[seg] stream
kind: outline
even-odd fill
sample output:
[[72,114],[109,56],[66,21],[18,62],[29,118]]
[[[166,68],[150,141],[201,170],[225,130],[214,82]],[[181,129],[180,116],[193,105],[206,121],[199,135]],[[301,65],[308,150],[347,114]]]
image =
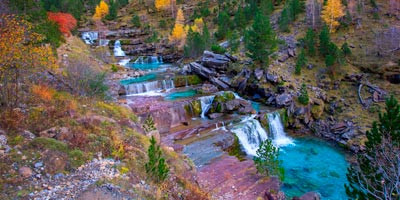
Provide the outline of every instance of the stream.
[[[241,115],[235,112],[210,120],[208,113],[215,101],[216,96],[225,93],[219,92],[210,94],[200,93],[201,85],[191,85],[187,83],[185,87],[175,87],[174,78],[179,72],[179,68],[175,65],[163,63],[162,57],[143,56],[125,66],[138,70],[142,70],[147,73],[140,77],[120,81],[126,90],[126,99],[131,108],[142,118],[151,114],[161,135],[161,141],[165,144],[171,146],[177,151],[186,154],[193,162],[200,172],[209,170],[209,166],[217,170],[222,161],[226,163],[232,162],[237,163],[229,167],[224,165],[222,170],[234,170],[241,167],[240,163],[246,168],[252,165],[252,159],[262,141],[270,138],[276,147],[280,147],[280,155],[285,171],[285,177],[280,188],[289,197],[300,196],[307,192],[314,191],[319,193],[323,199],[333,200],[346,199],[344,186],[347,182],[346,173],[348,164],[344,152],[327,142],[313,137],[290,137],[285,131],[279,113],[272,108],[267,108],[256,102],[250,102],[256,113],[265,113],[269,129],[265,129],[258,119],[259,115],[253,114]],[[243,199],[250,198],[250,193],[245,191],[254,191],[247,181],[257,182],[260,178],[246,178],[249,174],[238,172],[232,172],[236,177],[226,178],[225,184],[239,184],[230,188],[216,184],[211,190],[225,191],[234,188],[240,188],[241,192],[231,198],[238,199],[241,194]],[[236,137],[240,145],[240,149],[245,156],[243,162],[234,161],[235,157],[229,156],[227,150],[234,142]],[[199,102],[201,111],[196,113],[192,102]],[[238,95],[234,93],[236,99],[245,100]]]

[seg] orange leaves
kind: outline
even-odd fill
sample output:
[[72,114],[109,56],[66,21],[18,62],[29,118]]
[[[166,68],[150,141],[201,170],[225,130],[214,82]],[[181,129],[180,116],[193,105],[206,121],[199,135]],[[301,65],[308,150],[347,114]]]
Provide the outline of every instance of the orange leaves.
[[109,7],[103,0],[99,3],[100,4],[96,6],[95,13],[93,17],[93,19],[98,20],[102,19],[103,18],[107,15],[109,14]]
[[176,42],[180,42],[182,43],[186,37],[186,32],[184,26],[184,17],[182,9],[179,9],[177,13],[177,15],[175,25],[169,38],[170,40],[171,41]]
[[157,10],[163,10],[167,9],[170,5],[171,4],[171,0],[155,0],[155,6]]
[[55,13],[51,12],[48,12],[48,19],[58,24],[60,32],[67,36],[70,36],[71,34],[71,30],[75,28],[77,24],[77,21],[71,14],[67,13],[63,13],[59,12]]
[[32,88],[32,93],[36,96],[45,101],[49,101],[52,100],[53,96],[55,92],[47,86],[43,85],[33,85]]

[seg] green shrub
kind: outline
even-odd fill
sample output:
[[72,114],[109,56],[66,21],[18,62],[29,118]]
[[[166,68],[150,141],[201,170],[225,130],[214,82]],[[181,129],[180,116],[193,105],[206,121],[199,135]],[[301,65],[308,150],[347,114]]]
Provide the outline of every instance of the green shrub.
[[131,22],[135,28],[140,28],[141,26],[140,17],[137,15],[133,15],[135,16],[132,16]]
[[159,28],[166,29],[167,28],[167,24],[165,20],[164,21],[163,19],[159,21]]
[[300,90],[300,97],[299,95],[298,100],[301,104],[305,105],[308,105],[309,101],[309,98],[307,89],[305,84],[302,84],[302,86]]
[[279,155],[279,149],[273,145],[271,140],[267,138],[267,140],[261,143],[259,148],[256,153],[258,155],[253,157],[253,160],[256,166],[258,172],[266,176],[278,176],[282,181],[284,178],[284,169],[280,166],[282,165],[282,161],[278,159]]
[[305,52],[304,49],[302,49],[300,54],[297,59],[296,64],[295,70],[295,74],[300,75],[301,73],[301,69],[306,66],[307,60],[305,56]]
[[162,155],[162,152],[160,147],[157,143],[154,137],[152,136],[150,140],[150,145],[148,149],[148,161],[145,165],[145,169],[147,174],[156,182],[159,183],[164,181],[167,177],[169,173],[169,168],[166,164],[165,160]]
[[68,145],[62,142],[52,138],[36,137],[38,138],[34,138],[31,142],[30,145],[36,148],[41,148],[53,150],[64,152],[66,153],[69,150]]
[[68,153],[70,164],[72,168],[77,168],[84,164],[87,160],[86,156],[85,155],[81,150],[77,149],[73,150]]
[[112,64],[111,69],[112,72],[118,72],[118,67],[116,65]]
[[155,126],[154,120],[150,114],[146,119],[142,126],[145,132],[148,133],[154,130],[158,130],[157,129]]
[[211,51],[218,54],[222,54],[226,53],[226,49],[218,45],[215,45],[215,44],[211,46]]

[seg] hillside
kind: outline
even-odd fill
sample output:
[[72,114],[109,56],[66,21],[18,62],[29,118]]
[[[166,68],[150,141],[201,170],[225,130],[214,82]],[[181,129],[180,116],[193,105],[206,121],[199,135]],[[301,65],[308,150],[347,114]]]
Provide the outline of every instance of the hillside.
[[[392,179],[400,173],[392,167],[398,165],[400,109],[396,100],[400,100],[400,0],[200,0],[75,0],[8,0],[0,3],[0,199],[297,199],[399,199],[398,180]],[[368,189],[359,189],[366,184]]]

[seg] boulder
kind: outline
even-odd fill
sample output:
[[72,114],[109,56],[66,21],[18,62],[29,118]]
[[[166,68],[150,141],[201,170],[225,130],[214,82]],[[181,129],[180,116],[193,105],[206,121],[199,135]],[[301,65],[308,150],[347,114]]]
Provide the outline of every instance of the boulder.
[[225,103],[225,106],[226,110],[231,111],[237,110],[241,104],[240,100],[238,99],[233,99],[235,100],[231,100]]
[[233,62],[237,62],[239,59],[235,56],[232,55],[228,53],[225,53],[225,56],[231,60]]
[[232,61],[227,57],[225,55],[217,54],[214,53],[209,51],[204,51],[203,55],[201,59],[201,63],[205,66],[209,68],[213,68],[219,70],[226,70],[228,63]]
[[203,77],[203,78],[207,78],[212,77],[216,75],[216,73],[215,71],[204,66],[196,62],[193,62],[189,64],[191,68],[191,71]]
[[208,117],[211,119],[215,119],[219,118],[223,116],[223,113],[211,113],[213,114],[209,114]]
[[127,95],[126,88],[124,86],[120,86],[120,88],[118,90],[118,95],[122,96]]
[[261,80],[262,76],[263,76],[264,72],[262,69],[258,68],[256,70],[255,68],[254,74],[257,79],[257,80]]
[[270,74],[272,73],[267,73],[266,76],[266,80],[272,83],[278,83],[279,81],[279,77],[276,75]]
[[225,90],[229,89],[230,88],[229,85],[228,85],[222,81],[217,78],[213,77],[211,77],[209,78],[212,83],[216,85]]
[[201,88],[201,91],[204,93],[214,93],[219,91],[217,87],[215,85],[211,84],[203,84]]
[[21,167],[18,171],[21,177],[22,176],[23,178],[27,178],[31,176],[32,176],[33,172],[32,171],[29,167],[23,166],[25,167]]
[[277,95],[276,98],[276,106],[278,107],[282,107],[289,106],[291,104],[292,100],[293,97],[289,94],[285,93],[283,94]]
[[34,139],[35,138],[37,137],[31,132],[27,130],[25,130],[21,132],[20,135],[26,139],[29,140],[29,141]]
[[44,153],[43,160],[45,167],[45,172],[51,174],[59,173],[65,171],[67,166],[68,156],[64,153],[57,151],[47,151]]

